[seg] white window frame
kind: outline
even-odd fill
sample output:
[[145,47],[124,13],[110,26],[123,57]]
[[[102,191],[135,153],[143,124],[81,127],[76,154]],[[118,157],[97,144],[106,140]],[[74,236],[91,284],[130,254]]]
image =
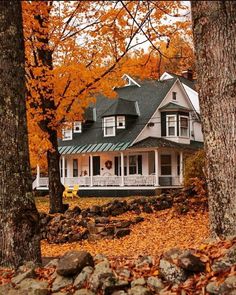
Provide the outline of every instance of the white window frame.
[[[180,137],[189,138],[190,129],[189,122],[189,117],[188,116],[180,115],[179,118],[179,135]],[[188,122],[188,126],[187,133],[189,135],[186,136],[181,134],[181,118],[186,118]]]
[[[117,129],[125,129],[125,116],[117,116]],[[120,126],[119,123],[123,124]]]
[[[177,93],[178,92],[174,91],[172,93],[172,101],[175,101],[176,103],[177,99]],[[175,99],[174,97],[175,95]]]
[[71,124],[66,123],[64,128],[62,128],[62,140],[64,141],[71,140],[73,139],[73,135],[72,128]]
[[[115,129],[116,131],[115,124],[115,116],[111,116],[113,117],[104,117],[103,120],[103,125],[104,137],[111,137],[116,135]],[[106,132],[106,128],[110,127],[109,128],[113,127],[112,128],[112,132],[111,134],[107,134]]]
[[[166,136],[169,137],[176,137],[177,135],[177,115],[167,115],[166,118]],[[169,121],[168,118],[171,118],[169,117],[173,117],[176,119],[174,120],[175,126],[175,135],[169,135],[169,123],[168,125]]]
[[[73,129],[74,133],[81,133],[82,131],[82,122],[80,121],[75,121],[73,125]],[[79,127],[78,131],[76,128],[78,128]]]

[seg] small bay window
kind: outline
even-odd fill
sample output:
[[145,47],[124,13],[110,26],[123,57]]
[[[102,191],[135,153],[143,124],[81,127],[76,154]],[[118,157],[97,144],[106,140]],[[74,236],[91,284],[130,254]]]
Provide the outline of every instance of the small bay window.
[[177,116],[175,115],[168,115],[166,116],[167,130],[167,136],[177,136]]
[[179,130],[180,136],[185,137],[189,137],[189,118],[186,116],[180,116],[179,119]]

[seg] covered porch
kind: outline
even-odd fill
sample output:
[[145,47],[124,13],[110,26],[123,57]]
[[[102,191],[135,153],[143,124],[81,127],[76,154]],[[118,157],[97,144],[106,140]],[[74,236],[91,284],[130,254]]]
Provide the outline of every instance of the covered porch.
[[[70,187],[77,185],[85,190],[113,189],[124,190],[134,189],[145,190],[152,188],[178,188],[182,186],[183,180],[183,173],[184,149],[174,150],[169,147],[161,147],[157,148],[147,147],[137,147],[116,151],[95,152],[87,153],[69,153],[64,150],[61,154],[60,168],[61,176],[61,182]],[[40,171],[38,166],[37,175],[32,188],[39,190],[48,189],[48,177],[40,177]]]

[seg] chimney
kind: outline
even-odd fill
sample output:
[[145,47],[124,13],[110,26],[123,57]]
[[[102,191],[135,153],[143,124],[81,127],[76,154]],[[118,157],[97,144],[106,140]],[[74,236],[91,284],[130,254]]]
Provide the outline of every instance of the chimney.
[[182,76],[187,79],[189,80],[193,80],[193,71],[191,69],[187,69],[189,70],[182,71]]

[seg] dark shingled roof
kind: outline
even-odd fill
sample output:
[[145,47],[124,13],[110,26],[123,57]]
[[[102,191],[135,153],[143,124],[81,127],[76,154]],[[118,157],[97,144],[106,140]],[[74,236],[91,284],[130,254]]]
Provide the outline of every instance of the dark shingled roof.
[[189,111],[189,109],[185,107],[172,102],[169,103],[160,108],[160,110],[180,110]]
[[129,121],[125,129],[118,129],[115,137],[103,137],[102,120],[104,113],[111,108],[115,101],[114,99],[109,99],[103,96],[98,96],[95,106],[97,120],[93,123],[82,125],[82,133],[73,133],[73,140],[59,140],[59,146],[68,146],[93,144],[104,143],[126,143],[133,142],[147,123],[167,94],[177,79],[175,78],[162,81],[147,80],[139,83],[141,87],[134,85],[115,89],[119,97],[122,97],[123,100],[127,100],[133,102],[137,101],[139,108],[140,116],[132,117]]
[[121,98],[119,98],[102,114],[102,117],[117,115],[125,115],[138,116],[136,105],[137,102],[135,101],[128,100]]
[[167,148],[184,149],[188,149],[195,150],[203,148],[203,144],[202,142],[194,141],[190,141],[190,145],[188,144],[183,144],[171,141],[164,138],[162,138],[148,137],[136,143],[129,148],[150,148],[154,147],[159,148]]

